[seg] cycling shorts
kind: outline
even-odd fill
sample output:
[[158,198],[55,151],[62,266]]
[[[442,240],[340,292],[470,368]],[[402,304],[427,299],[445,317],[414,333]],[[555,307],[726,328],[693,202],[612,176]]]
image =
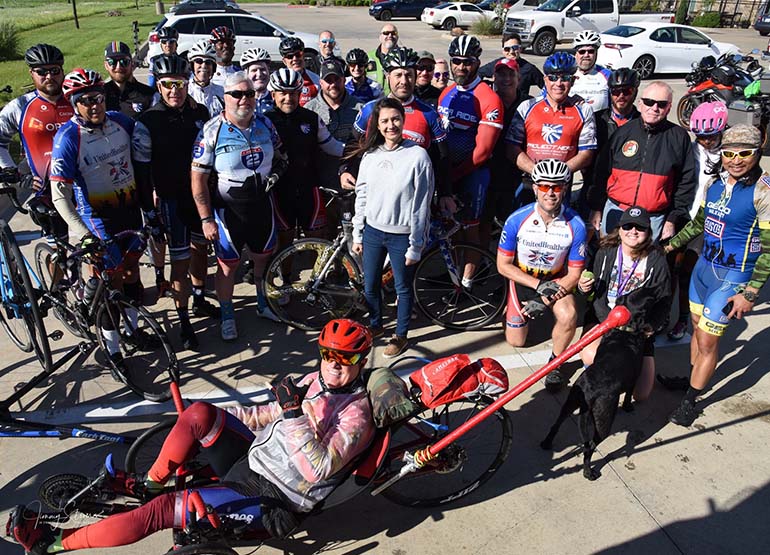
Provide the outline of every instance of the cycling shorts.
[[251,205],[252,210],[235,210],[228,206],[216,209],[214,214],[219,233],[218,241],[214,245],[217,258],[221,261],[228,262],[237,262],[240,258],[241,252],[246,245],[253,254],[268,254],[272,252],[275,246],[276,238],[276,227],[271,196],[269,202]]
[[[127,267],[134,267],[141,256],[143,247],[141,239],[135,236],[130,236],[109,244],[103,256],[103,262],[105,270],[120,271]],[[85,220],[90,232],[103,241],[109,241],[119,232],[130,229],[139,230],[141,226],[141,217],[137,210],[135,221],[129,226],[126,219],[121,218],[121,224],[117,225],[111,220],[100,218],[92,218]]]
[[458,215],[458,218],[462,223],[470,225],[478,225],[485,205],[485,201],[490,179],[490,171],[486,166],[475,170],[471,173],[460,180],[455,186],[455,191],[464,206]]
[[275,204],[275,216],[279,231],[286,231],[293,230],[299,227],[306,232],[319,230],[325,227],[327,223],[326,207],[320,191],[318,187],[296,189],[288,188],[288,192],[280,189],[276,190],[274,198]]
[[197,244],[206,244],[206,240],[202,232],[200,220],[195,213],[190,213],[190,208],[185,200],[158,198],[158,207],[161,217],[166,229],[169,253],[171,261],[190,259],[190,245],[191,241]]
[[730,297],[738,293],[750,280],[753,271],[742,272],[716,266],[707,260],[701,257],[696,264],[691,277],[689,291],[690,312],[700,317],[698,328],[711,335],[721,337],[724,333],[729,322],[723,311]]
[[522,312],[523,304],[531,300],[538,298],[539,296],[535,290],[517,283],[512,280],[508,280],[508,291],[505,318],[506,327],[511,328],[521,328],[528,325],[528,319]]

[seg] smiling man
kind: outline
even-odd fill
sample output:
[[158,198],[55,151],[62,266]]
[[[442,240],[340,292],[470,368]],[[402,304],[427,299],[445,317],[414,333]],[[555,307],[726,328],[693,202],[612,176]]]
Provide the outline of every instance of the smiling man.
[[137,81],[133,76],[134,66],[130,48],[125,43],[114,41],[106,45],[104,57],[104,66],[111,79],[103,85],[106,98],[107,111],[118,111],[127,116],[135,119],[139,114],[151,106],[155,92],[153,88]]

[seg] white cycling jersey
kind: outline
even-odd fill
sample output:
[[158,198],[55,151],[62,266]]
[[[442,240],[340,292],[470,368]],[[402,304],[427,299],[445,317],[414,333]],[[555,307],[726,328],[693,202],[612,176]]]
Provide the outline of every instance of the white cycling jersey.
[[224,109],[224,87],[211,82],[206,86],[202,86],[193,80],[190,80],[188,88],[188,93],[197,103],[202,104],[209,110],[211,117],[219,115]]
[[575,75],[575,80],[570,90],[570,94],[582,97],[592,108],[595,113],[609,108],[609,79],[612,71],[596,64],[592,69],[585,73],[579,69]]

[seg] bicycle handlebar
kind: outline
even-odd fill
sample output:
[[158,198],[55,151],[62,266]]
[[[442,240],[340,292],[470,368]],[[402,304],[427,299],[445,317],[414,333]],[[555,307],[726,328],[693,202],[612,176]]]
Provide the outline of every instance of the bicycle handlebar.
[[20,203],[17,196],[18,192],[16,188],[12,186],[5,185],[5,186],[0,187],[0,194],[5,194],[9,196],[12,203],[16,210],[23,214],[27,214],[28,212]]
[[323,187],[319,187],[319,190],[326,193],[332,197],[336,199],[343,198],[347,198],[355,194],[355,190],[351,190],[337,191],[339,190]]

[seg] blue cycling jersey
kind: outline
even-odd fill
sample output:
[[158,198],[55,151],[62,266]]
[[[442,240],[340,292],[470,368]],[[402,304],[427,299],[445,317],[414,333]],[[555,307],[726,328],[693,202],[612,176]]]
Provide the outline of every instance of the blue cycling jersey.
[[381,98],[384,93],[381,85],[368,77],[362,85],[356,85],[352,77],[347,77],[345,85],[346,92],[359,101],[364,103]]

